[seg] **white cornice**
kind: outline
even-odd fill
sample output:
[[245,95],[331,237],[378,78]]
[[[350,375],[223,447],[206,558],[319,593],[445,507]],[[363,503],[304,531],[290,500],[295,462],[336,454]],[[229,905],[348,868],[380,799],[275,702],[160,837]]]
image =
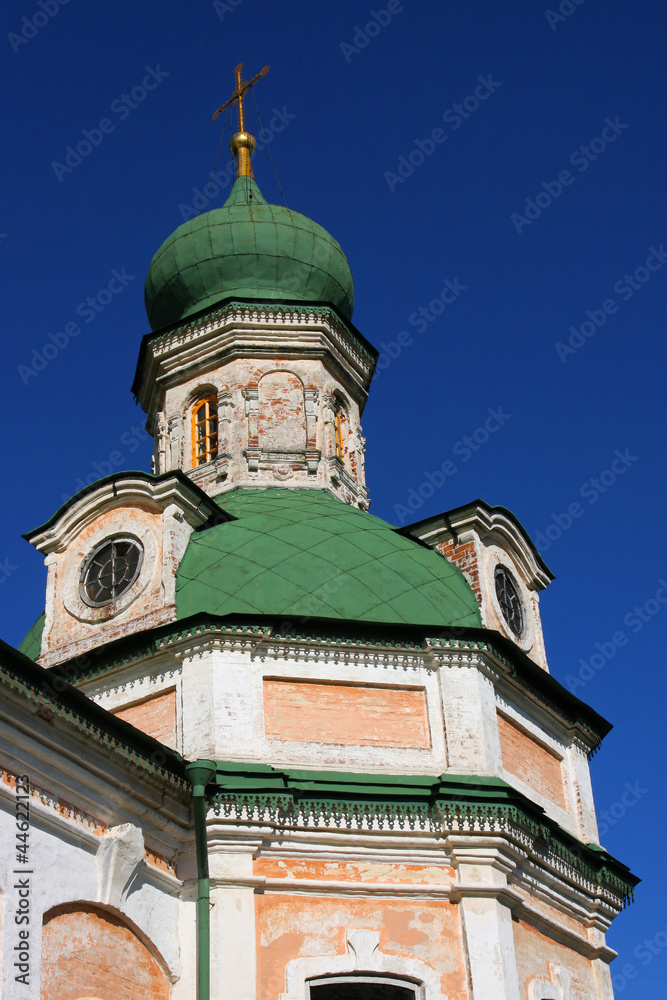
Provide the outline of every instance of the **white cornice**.
[[551,577],[536,555],[534,547],[527,533],[502,509],[489,507],[485,504],[473,503],[468,506],[444,513],[403,530],[432,547],[451,539],[465,541],[473,534],[485,542],[494,542],[511,554],[522,572],[526,583],[535,590],[543,590],[551,581]]
[[170,476],[152,480],[148,475],[120,473],[117,477],[105,480],[88,488],[66,506],[55,520],[48,522],[46,526],[26,535],[32,545],[44,554],[64,550],[76,535],[106,512],[123,507],[143,507],[156,512],[162,512],[173,503],[180,511],[187,523],[193,528],[201,527],[212,515],[225,517],[212,499],[204,495],[200,488],[186,481],[180,476]]
[[233,303],[224,308],[149,340],[146,347],[137,396],[150,421],[158,404],[156,397],[173,381],[192,377],[210,368],[212,358],[217,366],[236,357],[327,357],[337,370],[346,374],[346,381],[363,409],[374,364],[373,358],[361,349],[351,334],[331,311],[292,307],[243,306]]

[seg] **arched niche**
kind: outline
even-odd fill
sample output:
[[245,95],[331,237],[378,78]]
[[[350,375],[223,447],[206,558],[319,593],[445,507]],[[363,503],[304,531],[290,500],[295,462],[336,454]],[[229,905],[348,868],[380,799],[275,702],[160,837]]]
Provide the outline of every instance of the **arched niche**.
[[125,921],[110,911],[88,903],[74,903],[55,908],[44,915],[42,938],[41,987],[40,1000],[80,1000],[93,997],[99,1000],[116,1000],[121,996],[140,997],[144,1000],[169,1000],[170,984],[157,954]]
[[259,447],[262,453],[271,453],[300,454],[305,452],[307,438],[304,388],[300,379],[291,372],[273,371],[263,376],[259,383],[258,392],[258,431]]

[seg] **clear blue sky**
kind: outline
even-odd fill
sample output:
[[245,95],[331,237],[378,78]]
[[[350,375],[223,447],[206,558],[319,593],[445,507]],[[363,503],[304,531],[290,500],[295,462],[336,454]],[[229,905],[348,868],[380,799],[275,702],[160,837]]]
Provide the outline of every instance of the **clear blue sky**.
[[[635,904],[619,918],[608,940],[623,955],[614,965],[618,997],[663,997],[667,963],[667,881],[654,846],[665,821],[664,643],[667,605],[664,511],[666,221],[665,176],[664,3],[589,0],[558,5],[534,0],[410,0],[387,2],[176,2],[172,0],[94,4],[5,0],[0,37],[5,146],[0,248],[4,296],[3,433],[1,636],[16,644],[44,605],[44,568],[20,534],[45,521],[78,484],[113,468],[148,468],[150,449],[130,389],[141,336],[147,331],[141,288],[152,254],[187,214],[216,159],[221,127],[209,117],[233,90],[232,69],[242,59],[249,73],[272,65],[256,91],[263,124],[277,126],[269,147],[288,204],[324,225],[340,242],[351,264],[356,290],[355,324],[386,356],[364,416],[372,512],[398,523],[411,496],[416,520],[479,497],[512,510],[541,545],[557,578],[541,599],[551,671],[616,725],[592,765],[598,810],[609,813],[603,844],[644,878]],[[267,150],[255,156],[256,179],[268,200],[281,199]],[[419,486],[449,458],[457,471],[418,506]],[[488,409],[503,413],[502,426],[484,440]],[[225,198],[226,132],[219,193],[208,202],[213,208]],[[635,789],[636,803],[623,805],[627,784]],[[66,151],[83,142],[81,163]]]

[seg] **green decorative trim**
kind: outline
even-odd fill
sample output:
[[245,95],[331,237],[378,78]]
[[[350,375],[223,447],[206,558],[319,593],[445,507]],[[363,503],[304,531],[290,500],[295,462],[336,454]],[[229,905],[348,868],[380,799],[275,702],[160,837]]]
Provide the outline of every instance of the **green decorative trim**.
[[181,790],[187,790],[189,786],[184,775],[184,760],[180,755],[100,707],[67,683],[63,677],[37,665],[0,640],[0,651],[3,661],[0,665],[0,683],[40,707],[44,707],[105,749],[119,755],[127,761],[141,768],[152,776]]
[[278,771],[269,766],[218,762],[215,780],[208,788],[209,803],[217,815],[228,805],[253,811],[280,813],[286,820],[305,812],[327,823],[371,822],[375,817],[411,827],[432,823],[450,830],[483,831],[488,825],[530,836],[539,851],[548,853],[581,878],[614,894],[622,907],[634,899],[634,889],[639,881],[627,868],[596,845],[585,845],[569,835],[548,818],[543,810],[499,778],[471,776],[380,775],[287,770]]

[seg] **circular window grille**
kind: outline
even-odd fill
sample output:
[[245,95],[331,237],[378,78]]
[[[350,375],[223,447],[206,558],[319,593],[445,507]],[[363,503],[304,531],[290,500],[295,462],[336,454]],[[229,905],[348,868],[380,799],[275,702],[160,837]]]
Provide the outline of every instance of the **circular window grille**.
[[516,587],[508,571],[502,566],[497,566],[495,572],[495,586],[497,598],[504,618],[511,632],[517,637],[521,637],[524,631],[525,623],[523,606]]
[[139,574],[143,556],[143,549],[138,541],[128,538],[115,538],[105,542],[91,554],[84,565],[81,576],[80,595],[85,603],[93,607],[102,607],[115,601],[132,586]]

